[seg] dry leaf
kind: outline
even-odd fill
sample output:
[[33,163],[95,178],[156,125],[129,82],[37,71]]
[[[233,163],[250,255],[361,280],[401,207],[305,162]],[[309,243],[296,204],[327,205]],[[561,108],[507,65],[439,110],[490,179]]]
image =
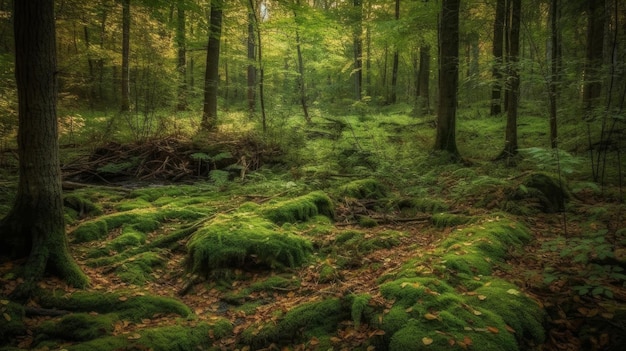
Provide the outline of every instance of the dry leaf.
[[4,305],[8,305],[9,304],[9,300],[0,300],[0,304]]
[[3,313],[3,316],[6,321],[10,322],[11,320],[11,316],[9,314],[5,313]]
[[513,295],[518,296],[520,293],[520,291],[510,288],[512,289],[507,290],[507,293]]
[[481,312],[477,310],[473,310],[473,314],[477,316],[482,315],[482,312]]
[[478,295],[477,298],[482,301],[486,299],[488,297],[484,295]]
[[128,297],[124,296],[120,296],[118,299],[118,300],[123,302],[128,300]]
[[505,327],[507,328],[505,329],[511,333],[515,334],[516,332],[511,326],[507,325]]
[[317,345],[319,344],[319,340],[315,337],[313,337],[309,342],[310,345],[313,346]]
[[406,309],[405,308],[405,312],[409,313],[413,311],[413,307],[412,306]]
[[488,325],[487,330],[490,332],[494,334],[498,334],[499,333],[499,329],[495,327],[489,326]]
[[137,340],[141,338],[141,335],[137,333],[135,333],[127,337],[128,340]]
[[472,339],[467,336],[465,336],[463,342],[464,344],[468,346],[472,345]]
[[426,313],[424,316],[425,319],[430,320],[434,320],[439,318],[435,315],[430,313]]
[[422,341],[424,345],[429,345],[433,343],[433,339],[428,337],[424,337],[423,336]]

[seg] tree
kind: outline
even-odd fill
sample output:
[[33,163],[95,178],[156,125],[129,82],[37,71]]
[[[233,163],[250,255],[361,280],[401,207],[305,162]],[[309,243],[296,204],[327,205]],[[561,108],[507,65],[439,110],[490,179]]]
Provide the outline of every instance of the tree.
[[219,69],[220,44],[222,27],[223,5],[223,0],[211,0],[210,26],[207,53],[204,92],[204,104],[202,120],[202,125],[205,130],[212,130],[216,128],[217,118],[218,94]]
[[416,101],[416,114],[427,114],[430,110],[430,101],[429,97],[430,91],[430,46],[427,44],[422,44],[419,49],[419,66],[417,76]]
[[[395,104],[397,101],[397,86],[399,63],[399,53],[398,44],[396,43],[393,56],[392,70],[391,93],[390,99],[389,103]],[[399,22],[400,16],[400,0],[395,0],[395,20]]]
[[550,73],[549,88],[550,132],[550,140],[551,146],[554,150],[558,146],[557,139],[558,135],[557,124],[557,108],[558,86],[560,71],[559,65],[561,58],[559,27],[558,23],[559,19],[559,11],[558,0],[551,0],[550,5],[550,26],[551,30],[550,43]]
[[255,28],[256,19],[255,11],[255,7],[252,1],[250,1],[248,10],[247,37],[247,56],[248,60],[247,71],[247,97],[249,113],[252,115],[256,108],[256,82],[257,78],[256,63],[256,51]]
[[88,284],[88,280],[69,253],[64,220],[56,110],[57,80],[54,0],[36,1],[14,1],[14,25],[16,58],[15,71],[17,85],[19,112],[18,146],[19,162],[19,179],[16,199],[11,211],[0,223],[0,253],[13,258],[28,256],[24,271],[25,282],[15,291],[16,297],[25,298],[32,294],[38,281],[47,273],[55,273],[72,285],[82,288]]
[[491,106],[490,115],[493,116],[498,115],[502,112],[501,107],[502,74],[501,69],[503,62],[503,48],[505,13],[505,4],[506,0],[497,0],[496,5],[496,10],[494,24],[493,41],[493,45],[492,49],[494,60],[492,71],[493,83],[491,95]]
[[460,0],[442,0],[442,10],[440,27],[439,54],[439,93],[437,127],[435,145],[434,149],[437,151],[446,151],[456,158],[460,155],[456,145],[456,117],[459,64],[459,18]]
[[361,100],[362,90],[362,65],[363,47],[362,38],[363,32],[362,23],[363,11],[362,0],[353,0],[353,9],[354,13],[353,26],[353,49],[354,67],[353,72],[354,76],[354,80],[355,100]]
[[300,6],[300,0],[296,0],[293,10],[294,19],[296,27],[295,28],[296,46],[297,54],[298,72],[299,74],[297,80],[298,87],[300,96],[299,99],[303,110],[303,114],[307,123],[311,124],[311,118],[308,111],[307,95],[306,91],[305,78],[305,73],[304,62],[302,53],[300,33],[299,28],[299,19],[297,15],[297,11],[296,7],[299,8]]
[[122,69],[121,88],[122,92],[121,111],[130,111],[130,66],[129,62],[130,54],[130,0],[122,0],[122,21],[123,25],[122,36]]
[[177,54],[177,70],[179,74],[179,80],[177,96],[178,99],[177,104],[177,110],[182,111],[187,110],[187,95],[186,72],[186,25],[185,5],[184,0],[177,0],[177,21],[176,32]]
[[508,159],[518,154],[517,123],[517,119],[519,99],[519,92],[520,80],[518,62],[519,62],[520,34],[521,0],[511,0],[510,21],[509,31],[508,35],[509,39],[509,50],[507,54],[508,70],[508,81],[509,87],[506,92],[508,97],[507,116],[507,121],[505,133],[505,145],[503,150],[497,159]]
[[601,96],[602,84],[600,76],[601,67],[603,62],[604,40],[604,33],[605,11],[604,0],[587,0],[587,38],[584,71],[583,98],[583,106],[587,113],[586,118],[590,118],[589,114]]

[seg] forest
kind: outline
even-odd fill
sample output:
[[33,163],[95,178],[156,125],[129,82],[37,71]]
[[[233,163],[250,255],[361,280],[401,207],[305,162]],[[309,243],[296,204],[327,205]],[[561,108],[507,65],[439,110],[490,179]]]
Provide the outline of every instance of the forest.
[[626,3],[617,0],[0,0],[0,351],[27,350],[113,351],[262,350],[467,350],[490,351],[623,350],[626,340],[626,195],[623,191],[626,129]]

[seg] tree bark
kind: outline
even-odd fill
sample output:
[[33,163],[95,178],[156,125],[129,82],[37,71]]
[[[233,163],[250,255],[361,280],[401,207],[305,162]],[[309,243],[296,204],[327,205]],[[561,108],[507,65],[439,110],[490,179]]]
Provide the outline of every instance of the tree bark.
[[603,62],[604,40],[604,33],[605,11],[604,0],[588,0],[587,15],[587,33],[586,56],[584,68],[583,101],[583,107],[586,112],[585,118],[592,118],[592,109],[596,106],[601,95],[602,85],[600,74]]
[[457,99],[459,64],[459,20],[460,0],[442,0],[442,10],[439,34],[439,93],[437,127],[437,131],[434,149],[437,151],[446,151],[455,158],[459,158],[459,154],[456,143],[456,119]]
[[[295,30],[296,40],[297,59],[298,65],[298,70],[299,74],[297,79],[298,89],[300,94],[299,99],[303,110],[303,114],[306,121],[309,125],[311,122],[311,118],[308,111],[308,107],[306,90],[305,79],[305,73],[304,62],[302,53],[301,44],[300,33],[298,27],[298,22],[297,11],[294,7],[293,13],[296,26]],[[300,0],[296,0],[296,4],[299,8],[300,4]]]
[[[389,101],[389,103],[395,104],[397,101],[397,86],[399,63],[399,50],[396,43],[394,51],[392,67],[391,95]],[[399,22],[400,14],[400,0],[395,0],[395,20]]]
[[178,0],[177,5],[177,23],[176,32],[177,54],[177,69],[179,81],[177,95],[177,110],[182,111],[187,110],[188,106],[187,96],[186,63],[186,20],[184,0]]
[[419,60],[419,65],[417,91],[417,110],[418,114],[428,114],[430,111],[430,101],[429,97],[430,91],[430,62],[431,58],[430,53],[430,45],[420,45]]
[[560,66],[559,68],[561,50],[560,52],[559,29],[559,11],[558,0],[551,0],[550,7],[550,25],[551,29],[550,48],[550,69],[551,71],[549,87],[550,133],[550,138],[551,148],[556,149],[558,145],[557,108],[558,87],[560,72]]
[[354,21],[353,26],[353,47],[354,71],[353,69],[354,77],[354,85],[355,99],[360,101],[362,97],[362,45],[362,31],[362,0],[353,0]]
[[210,29],[209,34],[207,54],[204,90],[204,104],[202,122],[202,127],[206,130],[214,130],[217,126],[218,87],[219,77],[219,67],[220,45],[222,25],[223,7],[223,0],[211,0]]
[[121,111],[130,111],[130,66],[129,62],[130,50],[130,0],[122,0],[122,54],[121,91],[122,89]]
[[18,150],[19,158],[19,178],[17,194],[13,208],[0,223],[0,253],[13,258],[28,256],[24,271],[24,282],[12,294],[17,298],[27,298],[34,292],[37,283],[45,273],[54,273],[74,286],[85,287],[89,281],[70,255],[65,230],[62,194],[56,109],[57,81],[54,5],[54,0],[40,1],[14,1],[14,24],[16,61],[15,65],[19,110]]
[[509,159],[518,154],[517,121],[519,98],[519,93],[520,79],[518,62],[519,64],[520,34],[521,0],[511,0],[511,14],[510,12],[511,23],[509,33],[509,51],[507,55],[509,88],[506,92],[508,97],[507,116],[507,121],[505,133],[505,144],[504,149],[497,159]]
[[255,9],[251,1],[248,16],[248,24],[247,28],[248,32],[247,43],[247,56],[248,60],[247,73],[247,94],[248,110],[251,116],[253,114],[256,108],[256,72],[257,74],[256,65],[256,51],[255,28]]
[[496,7],[496,11],[494,23],[493,42],[493,47],[492,49],[494,60],[492,71],[493,83],[491,95],[491,106],[490,115],[495,116],[502,113],[501,104],[502,78],[503,50],[505,11],[505,4],[506,0],[497,0]]

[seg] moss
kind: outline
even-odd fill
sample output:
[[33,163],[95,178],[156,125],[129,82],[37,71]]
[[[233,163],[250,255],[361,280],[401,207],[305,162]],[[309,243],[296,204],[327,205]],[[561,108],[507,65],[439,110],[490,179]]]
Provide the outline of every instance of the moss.
[[148,252],[141,253],[126,260],[116,268],[116,273],[120,278],[124,282],[136,285],[144,285],[146,281],[151,281],[155,278],[152,275],[153,269],[157,267],[163,267],[165,263],[165,260],[162,256],[155,252],[148,251]]
[[74,193],[65,195],[63,199],[63,203],[66,209],[71,209],[77,214],[77,218],[81,218],[87,216],[94,216],[102,214],[102,208],[83,196]]
[[[210,336],[213,335],[214,339],[231,333],[224,333],[228,322],[219,322],[213,325],[203,323],[192,326],[179,325],[147,329],[132,335],[124,335],[102,338],[79,344],[66,347],[71,351],[105,351],[121,349],[128,349],[162,351],[184,351],[198,349],[206,349],[212,344],[213,340]],[[232,330],[232,326],[228,329]]]
[[472,219],[472,217],[447,213],[437,213],[432,215],[431,220],[434,226],[440,228],[449,227],[453,227],[469,223]]
[[340,192],[341,195],[358,199],[381,199],[387,196],[388,191],[386,187],[376,180],[371,178],[367,178],[353,181],[348,183],[341,187]]
[[235,214],[231,215],[220,215],[207,225],[196,232],[187,244],[188,251],[187,264],[191,272],[205,276],[209,275],[216,269],[244,268],[253,266],[258,268],[264,266],[274,268],[299,266],[307,260],[312,250],[311,243],[307,240],[291,233],[281,231],[279,227],[262,218],[247,214]]
[[8,300],[0,299],[0,344],[5,344],[14,340],[14,337],[18,335],[24,335],[26,332],[26,327],[23,320],[24,316],[24,309],[22,305],[12,302]]
[[319,282],[322,283],[328,283],[336,281],[341,278],[341,272],[338,270],[336,266],[327,263],[323,263],[319,268]]
[[115,206],[115,210],[123,212],[126,211],[130,211],[138,209],[142,209],[149,208],[153,206],[150,202],[147,201],[142,198],[135,198],[137,199],[127,200],[119,203]]
[[164,314],[171,313],[186,317],[191,314],[191,310],[184,304],[178,300],[172,298],[147,295],[139,295],[135,292],[122,292],[114,293],[92,292],[76,292],[70,295],[50,294],[41,296],[39,303],[45,308],[54,308],[79,312],[97,312],[102,314],[116,312],[122,319],[129,319],[133,321],[139,321],[143,318],[150,318],[155,314],[161,313]]
[[41,324],[37,330],[37,340],[48,340],[46,339],[73,341],[85,341],[95,339],[110,334],[113,330],[113,324],[118,318],[112,314],[97,315],[93,315],[85,313],[75,313],[53,320],[47,321]]
[[352,300],[351,313],[352,320],[356,329],[359,327],[362,319],[366,314],[366,310],[369,302],[372,296],[368,294],[361,294],[359,295],[354,295]]
[[359,225],[360,226],[364,228],[373,228],[377,226],[378,226],[378,222],[374,219],[370,217],[366,216],[360,216],[358,221]]
[[[569,200],[571,196],[565,186],[560,183],[558,177],[545,173],[532,173],[526,177],[522,183],[509,191],[508,200],[516,202],[526,202],[528,207],[533,207],[545,213],[553,213],[563,211],[565,203]],[[517,209],[517,206],[505,205],[511,209]]]
[[109,229],[106,221],[101,219],[85,222],[75,229],[71,234],[74,243],[79,243],[88,242],[100,239],[108,235]]
[[448,211],[449,207],[446,203],[438,199],[426,198],[404,198],[396,201],[394,205],[405,215],[412,216],[418,212],[427,213],[432,213]]
[[318,215],[323,215],[333,219],[334,215],[334,205],[328,196],[324,193],[320,191],[316,191],[303,196],[263,206],[261,210],[262,216],[277,224],[288,223],[294,223],[300,221],[306,221]]

